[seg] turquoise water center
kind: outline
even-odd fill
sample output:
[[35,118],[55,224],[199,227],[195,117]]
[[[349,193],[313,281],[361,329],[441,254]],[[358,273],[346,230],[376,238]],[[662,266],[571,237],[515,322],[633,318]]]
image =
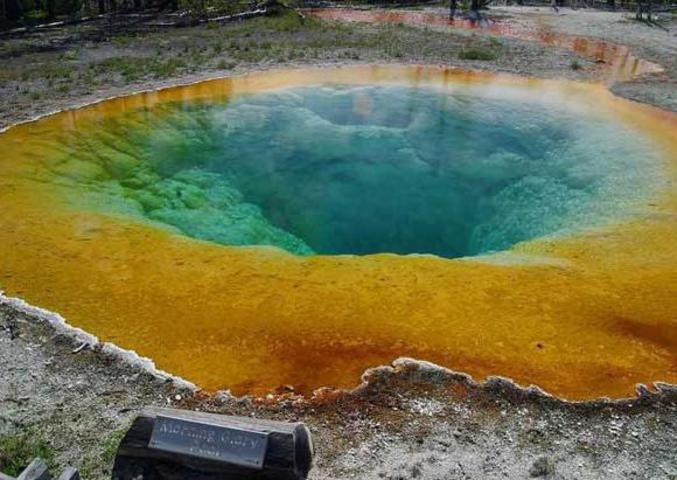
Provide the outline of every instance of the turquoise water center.
[[323,85],[298,87],[236,96],[229,99],[171,103],[129,111],[119,116],[100,119],[92,129],[62,133],[64,162],[54,164],[63,181],[75,184],[73,201],[92,209],[137,217],[194,238],[235,246],[269,245],[300,255],[329,254],[415,253],[459,257],[502,250],[527,239],[572,232],[632,215],[634,204],[648,195],[658,175],[659,159],[646,138],[608,117],[584,114],[561,103],[501,97],[470,91],[388,85],[360,86]]

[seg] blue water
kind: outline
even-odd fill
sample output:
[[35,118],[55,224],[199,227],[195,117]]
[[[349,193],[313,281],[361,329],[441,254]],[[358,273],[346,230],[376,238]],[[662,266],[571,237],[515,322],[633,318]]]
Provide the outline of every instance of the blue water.
[[436,90],[386,86],[301,88],[242,97],[227,102],[178,104],[134,112],[121,119],[104,122],[98,132],[85,137],[74,135],[66,140],[72,150],[105,169],[105,178],[91,179],[93,202],[127,215],[136,215],[177,229],[186,235],[227,245],[273,245],[298,254],[430,253],[451,258],[503,250],[516,243],[541,236],[566,233],[606,223],[632,213],[633,206],[649,194],[660,162],[646,139],[615,122],[599,118],[584,118],[569,110],[535,102],[521,102]]

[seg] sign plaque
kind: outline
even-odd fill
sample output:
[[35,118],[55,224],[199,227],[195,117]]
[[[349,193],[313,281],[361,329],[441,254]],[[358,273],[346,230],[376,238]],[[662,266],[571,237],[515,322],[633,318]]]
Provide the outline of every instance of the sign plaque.
[[149,447],[153,449],[203,458],[261,470],[265,459],[268,443],[268,433],[234,428],[207,422],[157,415],[149,443]]

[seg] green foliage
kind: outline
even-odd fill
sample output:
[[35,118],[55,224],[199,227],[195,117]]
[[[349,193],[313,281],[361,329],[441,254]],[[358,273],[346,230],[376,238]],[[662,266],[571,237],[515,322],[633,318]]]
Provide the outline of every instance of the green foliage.
[[175,58],[170,58],[165,60],[157,60],[150,62],[149,67],[150,72],[154,77],[159,78],[163,78],[168,77],[172,75],[178,70],[186,67],[186,64],[183,60]]
[[249,9],[252,3],[247,0],[178,0],[179,8],[189,10],[194,13],[203,14],[208,10],[212,12],[218,12],[223,15],[235,14]]
[[489,61],[497,59],[499,55],[496,51],[483,47],[479,46],[477,47],[463,48],[459,54],[459,58],[465,60],[472,60]]
[[129,45],[134,39],[134,36],[133,36],[125,34],[123,35],[118,35],[111,38],[111,42],[116,46],[121,47],[125,47]]
[[30,10],[24,14],[23,19],[28,23],[39,23],[47,19],[47,13],[42,10]]
[[44,78],[49,79],[70,79],[73,75],[74,71],[73,67],[67,64],[59,63],[61,64],[54,64],[47,66],[43,66],[40,68],[40,72]]
[[119,445],[128,428],[122,428],[114,431],[99,444],[85,455],[79,468],[81,476],[83,479],[106,477],[110,478],[110,472],[112,468],[114,459]]
[[[280,14],[268,17],[263,17],[266,21],[266,28],[280,32],[290,32],[305,28],[306,20],[301,17],[296,13],[292,11],[287,11]],[[309,22],[308,27],[314,26],[314,22]]]
[[34,458],[39,457],[43,459],[49,464],[53,461],[53,452],[50,447],[31,432],[26,432],[18,435],[6,435],[0,437],[0,471],[10,476],[17,477],[28,465]]
[[76,60],[78,57],[78,51],[74,49],[71,49],[64,53],[63,57],[67,60]]
[[490,36],[489,39],[490,44],[494,47],[501,47],[503,46],[503,42],[499,38],[492,36]]
[[194,15],[200,16],[205,14],[207,6],[205,0],[181,0],[179,3],[180,8],[185,9],[189,11]]
[[576,71],[581,69],[582,67],[580,63],[577,59],[575,59],[571,61],[570,66],[571,69]]
[[106,438],[102,444],[102,448],[101,459],[104,464],[112,464],[113,461],[120,443],[126,433],[127,429],[123,428],[114,432]]
[[135,57],[121,56],[119,57],[112,57],[104,60],[92,66],[100,75],[102,73],[113,72],[119,73],[126,81],[136,80],[142,76],[143,64],[147,59]]
[[232,69],[236,66],[236,62],[231,62],[224,59],[222,59],[217,63],[216,68],[220,70],[228,70]]
[[187,67],[186,62],[179,58],[151,58],[128,56],[110,57],[96,64],[91,67],[97,74],[104,75],[111,73],[117,73],[127,82],[135,81],[147,76],[151,76],[157,78],[164,78],[172,75],[179,70]]
[[293,32],[301,30],[317,30],[322,28],[322,23],[319,19],[313,18],[302,18],[295,12],[289,10],[273,15],[262,17],[257,17],[241,23],[235,27],[230,29],[231,34],[237,36],[253,36],[266,31],[281,32]]

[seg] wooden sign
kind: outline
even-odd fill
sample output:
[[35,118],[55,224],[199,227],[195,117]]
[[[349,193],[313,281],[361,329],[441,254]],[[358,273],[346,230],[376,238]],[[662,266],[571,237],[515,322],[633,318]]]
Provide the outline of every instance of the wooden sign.
[[186,454],[208,459],[228,462],[233,464],[262,470],[268,443],[268,433],[224,426],[205,421],[191,421],[171,416],[157,415],[149,444],[150,448],[182,454]]
[[292,423],[178,410],[151,408],[143,411],[135,420],[119,446],[113,469],[113,479],[182,480],[189,479],[212,480],[305,480],[312,465],[313,449],[310,433],[303,423]]

